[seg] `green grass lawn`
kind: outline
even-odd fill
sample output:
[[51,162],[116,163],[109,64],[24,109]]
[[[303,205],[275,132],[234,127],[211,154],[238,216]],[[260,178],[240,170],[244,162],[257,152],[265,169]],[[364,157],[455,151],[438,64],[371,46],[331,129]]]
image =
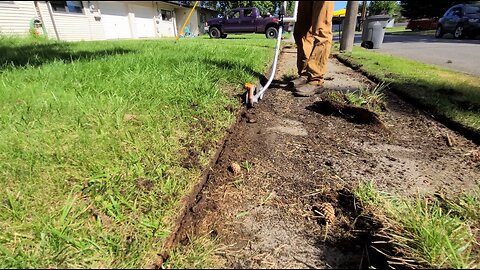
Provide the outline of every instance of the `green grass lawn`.
[[395,27],[393,28],[386,28],[386,34],[393,35],[406,35],[425,36],[432,36],[432,38],[435,34],[435,30],[428,30],[414,31],[407,29],[406,29],[403,27]]
[[234,122],[236,109],[240,106],[236,97],[246,81],[254,82],[266,69],[273,57],[274,40],[268,40],[262,35],[229,35],[228,39],[214,40],[205,37],[182,39],[175,44],[174,39],[85,42],[68,43],[51,41],[0,37],[0,182],[2,186],[0,208],[0,267],[5,268],[127,268],[149,267],[168,235],[181,198],[195,184],[201,174],[200,166],[206,165],[223,133]]
[[388,33],[392,33],[408,31],[412,32],[410,31],[412,30],[409,30],[405,29],[405,26],[395,26],[393,27],[385,28],[385,32]]
[[384,81],[390,84],[391,88],[398,93],[406,97],[435,114],[448,120],[469,132],[480,136],[480,79],[475,77],[435,66],[384,54],[358,47],[354,47],[353,53],[341,53],[336,56],[344,61],[348,62],[370,76],[380,81]]

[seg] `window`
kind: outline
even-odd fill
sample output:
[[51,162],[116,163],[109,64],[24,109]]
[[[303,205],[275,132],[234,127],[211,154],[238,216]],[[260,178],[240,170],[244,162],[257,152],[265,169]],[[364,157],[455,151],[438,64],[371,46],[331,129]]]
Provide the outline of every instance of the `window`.
[[253,17],[253,9],[248,9],[244,10],[244,16],[247,17]]
[[162,21],[172,21],[172,11],[168,10],[161,10],[161,15]]
[[448,17],[451,16],[453,12],[452,13],[453,9],[452,8],[446,11],[448,12],[444,12],[446,13],[442,16],[444,17]]
[[206,14],[204,13],[200,13],[200,23],[203,23],[207,21],[206,18]]
[[463,14],[462,9],[461,7],[457,7],[452,10],[452,14],[450,15],[454,16],[458,16],[462,14]]
[[467,5],[466,8],[466,14],[479,14],[480,12],[480,5]]
[[228,16],[228,19],[231,19],[240,18],[240,11],[236,10],[238,11],[233,11],[229,12],[227,16]]
[[53,11],[59,12],[74,13],[83,13],[83,6],[82,1],[50,1]]

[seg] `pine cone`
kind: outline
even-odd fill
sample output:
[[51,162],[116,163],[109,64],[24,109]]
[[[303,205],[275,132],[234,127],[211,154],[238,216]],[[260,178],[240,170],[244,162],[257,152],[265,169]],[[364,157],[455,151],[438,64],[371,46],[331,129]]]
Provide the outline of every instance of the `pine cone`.
[[478,151],[473,151],[472,154],[472,158],[474,162],[479,162],[480,160],[480,151],[476,150]]
[[232,164],[230,166],[231,171],[236,175],[240,173],[241,172],[241,168],[239,164],[235,162],[232,162]]
[[327,223],[333,223],[335,219],[335,210],[331,203],[322,203],[319,208],[320,208],[321,213],[323,214]]

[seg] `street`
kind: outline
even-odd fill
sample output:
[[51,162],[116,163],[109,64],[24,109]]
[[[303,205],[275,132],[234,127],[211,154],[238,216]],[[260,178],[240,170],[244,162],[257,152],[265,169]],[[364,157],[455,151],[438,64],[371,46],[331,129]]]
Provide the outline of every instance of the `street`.
[[[428,64],[432,64],[473,75],[480,76],[480,39],[472,40],[467,39],[459,40],[454,39],[449,35],[437,40],[433,35],[408,35],[404,34],[398,35],[386,34],[381,48],[376,50],[380,52],[415,60]],[[361,40],[361,35],[356,35],[355,40],[355,44],[360,46]]]

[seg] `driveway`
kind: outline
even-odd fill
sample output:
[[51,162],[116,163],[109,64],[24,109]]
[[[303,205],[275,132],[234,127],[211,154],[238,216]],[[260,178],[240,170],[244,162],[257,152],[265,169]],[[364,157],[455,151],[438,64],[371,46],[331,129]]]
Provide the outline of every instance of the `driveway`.
[[[477,76],[480,76],[480,39],[472,40],[465,39],[463,40],[457,40],[452,38],[448,35],[441,39],[436,39],[435,37],[427,35],[410,35],[404,34],[398,35],[386,34],[381,49],[375,50],[380,52],[415,60],[429,64],[433,64],[458,71]],[[361,35],[356,35],[355,40],[355,45],[360,45],[361,41]]]

